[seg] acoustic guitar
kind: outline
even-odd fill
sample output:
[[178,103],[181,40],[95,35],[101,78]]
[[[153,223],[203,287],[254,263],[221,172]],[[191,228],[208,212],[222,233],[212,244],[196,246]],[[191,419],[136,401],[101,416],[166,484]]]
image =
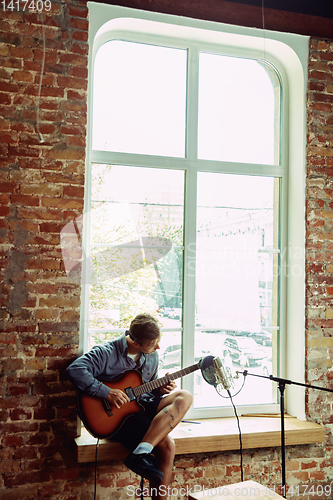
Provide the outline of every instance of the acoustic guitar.
[[157,388],[164,386],[170,381],[176,379],[200,369],[201,361],[188,367],[149,382],[143,383],[141,374],[135,370],[127,371],[118,378],[111,381],[103,381],[103,383],[111,389],[120,389],[128,396],[129,402],[122,405],[119,409],[109,403],[109,401],[80,392],[78,394],[78,409],[80,417],[88,431],[96,438],[111,438],[123,424],[127,418],[136,413],[143,413],[144,409],[138,400],[139,396]]

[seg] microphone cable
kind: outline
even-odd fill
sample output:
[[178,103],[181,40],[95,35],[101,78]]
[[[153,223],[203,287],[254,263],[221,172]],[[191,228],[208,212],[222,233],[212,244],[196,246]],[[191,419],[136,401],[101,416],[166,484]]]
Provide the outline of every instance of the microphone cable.
[[[239,449],[240,453],[240,461],[241,481],[243,482],[244,478],[243,469],[243,454],[242,437],[239,418],[238,416],[236,407],[233,401],[233,397],[231,394],[229,389],[228,388],[227,392],[231,402],[233,408],[237,423],[239,435],[239,439],[240,447]],[[223,385],[219,383],[216,387],[216,390],[220,396],[226,398],[220,391],[219,386]],[[245,376],[244,379],[241,389],[233,396],[236,396],[242,389],[245,383]]]
[[[221,392],[220,393],[218,387],[223,384],[218,384],[216,387],[216,389],[219,395],[224,398],[226,399],[235,397],[236,396],[241,392],[244,386],[245,382],[245,375],[243,381],[243,382],[240,388],[236,393],[231,396],[229,392],[229,390],[227,390],[228,394],[228,396],[224,396]],[[221,387],[225,390],[223,386]]]
[[[214,386],[217,392],[221,397],[226,398],[223,394],[223,390],[226,391],[231,401],[236,418],[238,427],[239,434],[240,450],[240,458],[241,462],[240,466],[241,472],[241,479],[243,482],[243,454],[242,437],[239,419],[236,408],[233,401],[233,397],[239,394],[243,388],[245,383],[245,372],[243,373],[244,377],[243,382],[239,390],[232,396],[230,391],[231,383],[223,368],[220,358],[214,357],[210,354],[201,360],[200,368],[204,379],[207,383]],[[237,372],[237,379],[239,374],[238,372]]]
[[95,454],[95,469],[94,486],[94,500],[96,500],[97,481],[97,458],[99,443],[99,437],[97,440]]
[[240,458],[241,478],[242,483],[243,481],[243,456],[242,437],[241,432],[240,423],[236,408],[229,390],[228,391],[229,396],[233,407],[237,422],[239,434],[240,450]]

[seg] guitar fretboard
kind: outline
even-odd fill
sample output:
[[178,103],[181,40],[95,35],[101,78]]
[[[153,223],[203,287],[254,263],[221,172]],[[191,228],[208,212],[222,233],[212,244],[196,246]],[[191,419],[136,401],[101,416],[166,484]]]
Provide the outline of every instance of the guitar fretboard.
[[132,388],[134,393],[135,397],[137,397],[152,390],[163,386],[167,384],[170,380],[174,380],[188,374],[192,373],[200,368],[200,364],[199,362],[195,364],[183,369],[167,375],[161,378],[150,381],[134,388]]

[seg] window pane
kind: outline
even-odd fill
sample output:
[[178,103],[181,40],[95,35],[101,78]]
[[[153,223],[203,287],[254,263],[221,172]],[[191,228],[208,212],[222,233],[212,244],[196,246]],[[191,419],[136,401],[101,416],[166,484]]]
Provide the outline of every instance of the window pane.
[[[276,259],[278,254],[277,241],[277,222],[274,208],[278,201],[277,182],[275,178],[231,175],[215,173],[198,173],[197,237],[196,256],[196,325],[197,329],[195,341],[196,351],[204,348],[214,356],[219,356],[224,364],[234,372],[245,369],[258,374],[271,374],[276,371],[277,353],[277,309],[276,305],[277,287]],[[234,400],[239,404],[264,404],[274,402],[271,381],[253,380],[248,376],[247,389],[253,386],[253,391],[243,390]],[[201,380],[195,390],[195,407],[221,405],[221,401],[214,388],[203,390]],[[231,401],[223,400],[227,406]]]
[[93,98],[93,149],[131,153],[183,157],[185,153],[186,72],[187,51],[183,50],[123,41],[114,40],[106,43],[99,49],[96,55],[94,69]]
[[215,54],[201,53],[199,61],[199,115],[198,138],[198,157],[202,159],[265,164],[278,164],[279,96],[279,82],[276,74],[269,66],[254,60],[223,56]]
[[[182,338],[181,331],[176,332],[170,331],[162,332],[159,352],[159,377],[162,377],[166,375],[166,373],[173,373],[181,369],[182,349]],[[181,387],[181,377],[175,380],[178,389],[182,388]],[[172,323],[172,319],[168,323]],[[167,318],[169,311],[167,311]]]
[[91,219],[90,244],[90,280],[89,319],[90,343],[102,342],[108,338],[108,330],[115,328],[127,328],[131,319],[141,312],[149,312],[159,317],[162,326],[169,329],[180,328],[181,322],[183,246],[183,217],[184,173],[180,171],[148,168],[94,164],[92,168]]

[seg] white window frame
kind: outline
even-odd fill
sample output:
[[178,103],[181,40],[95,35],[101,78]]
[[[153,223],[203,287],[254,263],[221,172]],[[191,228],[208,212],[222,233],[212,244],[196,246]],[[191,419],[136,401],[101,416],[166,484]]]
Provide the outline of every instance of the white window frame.
[[[212,171],[237,174],[247,173],[245,164],[217,161],[215,170],[212,161],[198,160],[193,146],[196,141],[198,113],[197,106],[197,75],[193,73],[192,57],[196,57],[198,51],[203,49],[219,53],[222,45],[224,54],[266,60],[276,68],[281,78],[281,143],[280,164],[269,166],[269,175],[281,177],[282,193],[280,214],[281,232],[281,269],[286,270],[281,278],[280,292],[283,299],[280,314],[280,376],[303,383],[305,375],[305,169],[306,147],[306,98],[309,37],[284,33],[267,31],[137,10],[92,2],[88,2],[89,14],[89,58],[87,160],[85,187],[85,206],[83,243],[86,258],[83,266],[80,337],[80,351],[84,352],[87,347],[87,320],[85,316],[88,306],[89,219],[91,178],[90,166],[92,162],[166,168],[180,168],[186,172],[185,214],[189,212],[189,206],[196,205],[195,177],[198,171]],[[188,72],[188,99],[191,103],[187,117],[186,158],[173,158],[121,153],[112,153],[112,160],[108,151],[91,151],[92,137],[91,115],[93,63],[96,52],[102,44],[111,39],[125,39],[138,42],[151,42],[172,47],[187,48],[190,41]],[[301,387],[287,386],[285,404],[288,413],[301,419],[305,419],[305,392]],[[188,311],[194,302],[194,277],[184,275],[183,309]],[[196,224],[195,217],[191,218],[190,225],[186,228],[184,266],[188,258],[188,244],[195,241]],[[183,322],[183,336],[190,336],[195,328],[194,314],[185,314]],[[250,171],[254,174],[268,174],[263,165],[257,165]],[[191,363],[193,353],[186,351],[183,359],[184,367]],[[262,406],[265,411],[278,411],[278,405]],[[190,387],[191,383],[187,376],[183,379],[184,387]],[[221,415],[221,411],[209,411],[209,416]],[[257,404],[253,409],[256,413],[262,409]],[[204,416],[200,412],[192,412],[192,416]],[[233,414],[231,409],[224,414]],[[247,414],[252,408],[246,407]]]

